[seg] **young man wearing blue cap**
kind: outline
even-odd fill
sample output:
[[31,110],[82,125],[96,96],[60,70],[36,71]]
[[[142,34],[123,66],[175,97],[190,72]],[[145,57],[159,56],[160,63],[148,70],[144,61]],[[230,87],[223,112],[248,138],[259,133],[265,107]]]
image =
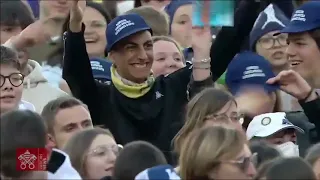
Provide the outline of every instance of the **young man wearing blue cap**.
[[320,69],[319,71],[320,63],[320,12],[319,14],[320,6],[320,1],[310,1],[305,3],[301,6],[296,9],[292,16],[289,25],[279,32],[284,33],[288,33],[288,45],[287,52],[290,64],[292,69],[300,74],[313,88],[320,89]]
[[83,13],[85,6],[85,1],[74,0],[70,16],[69,29],[66,35],[65,48],[65,54],[63,76],[67,81],[73,91],[74,95],[88,105],[93,120],[95,124],[102,124],[109,128],[118,143],[124,144],[136,140],[144,140],[150,142],[166,153],[167,157],[170,157],[170,143],[173,137],[180,128],[182,121],[181,114],[187,101],[187,91],[191,75],[193,82],[189,85],[206,83],[208,81],[212,83],[210,75],[211,68],[210,49],[210,28],[197,29],[198,33],[195,35],[198,41],[194,43],[195,54],[193,64],[167,76],[162,76],[155,79],[152,74],[151,69],[153,61],[153,52],[152,31],[140,15],[134,14],[129,14],[116,17],[112,22],[108,24],[107,32],[107,44],[106,51],[114,64],[111,67],[111,85],[95,83],[92,73],[83,35],[85,27],[82,22]]

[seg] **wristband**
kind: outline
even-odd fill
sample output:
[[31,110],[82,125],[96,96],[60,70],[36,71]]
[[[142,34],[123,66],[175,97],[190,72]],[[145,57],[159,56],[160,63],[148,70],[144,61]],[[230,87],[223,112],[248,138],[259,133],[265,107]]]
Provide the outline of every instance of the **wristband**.
[[211,65],[210,63],[193,63],[193,68],[196,69],[210,69]]
[[209,57],[210,58],[206,58],[199,61],[195,61],[194,57],[193,59],[192,57],[192,63],[206,63],[211,62],[211,58]]
[[314,91],[314,90],[315,89],[311,88],[310,92],[308,92],[307,96],[301,100],[300,101],[304,102],[311,96]]
[[196,69],[210,69],[211,66],[210,61],[211,63],[211,58],[209,57],[210,58],[206,58],[199,61],[195,61],[195,60],[193,57],[192,60],[193,68]]

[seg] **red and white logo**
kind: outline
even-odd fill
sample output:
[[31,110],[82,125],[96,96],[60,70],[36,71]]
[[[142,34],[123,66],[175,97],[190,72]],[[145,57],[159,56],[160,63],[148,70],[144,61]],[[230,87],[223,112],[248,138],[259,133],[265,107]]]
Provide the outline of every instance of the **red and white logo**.
[[16,150],[16,159],[17,163],[16,166],[17,170],[22,171],[46,171],[48,154],[46,148],[20,148]]

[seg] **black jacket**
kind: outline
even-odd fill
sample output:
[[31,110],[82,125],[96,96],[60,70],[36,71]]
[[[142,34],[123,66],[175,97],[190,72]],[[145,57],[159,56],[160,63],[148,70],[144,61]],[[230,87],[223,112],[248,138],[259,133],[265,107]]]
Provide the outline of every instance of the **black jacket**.
[[303,113],[305,112],[297,111],[295,112],[286,112],[286,116],[289,121],[296,126],[297,126],[304,130],[304,133],[298,132],[297,133],[297,143],[299,146],[299,153],[301,157],[304,157],[305,154],[307,149],[313,144],[312,141],[312,137],[314,137],[314,133],[315,125],[312,123],[310,123],[308,117]]
[[320,142],[320,97],[318,96],[319,97],[315,100],[308,102],[299,102],[304,111],[305,114],[308,118],[310,122],[314,124],[315,127],[314,128],[312,131],[311,136],[311,140],[312,144],[314,144]]
[[[181,127],[183,123],[184,108],[188,100],[187,95],[187,90],[190,90],[191,95],[196,93],[193,87],[188,89],[192,73],[192,69],[190,64],[166,77],[162,76],[158,77],[150,91],[141,98],[133,99],[127,97],[122,94],[114,87],[112,83],[109,85],[96,82],[93,77],[84,39],[84,24],[82,31],[78,33],[72,33],[69,29],[66,34],[65,39],[65,48],[63,74],[63,78],[67,81],[74,96],[78,98],[88,105],[93,121],[95,125],[103,125],[111,131],[118,143],[125,144],[132,141],[139,140],[144,140],[150,142],[155,145],[164,152],[170,163],[170,143],[172,139]],[[257,15],[250,13],[251,8],[256,8],[256,3],[248,3],[242,8],[242,12],[238,12],[239,16],[238,21],[233,28],[229,27],[221,30],[211,50],[211,69],[213,81],[222,75],[228,64],[240,49],[244,37],[248,35]],[[208,82],[191,82],[192,87],[196,86],[201,87]],[[161,93],[163,97],[157,98],[156,93]]]
[[[170,144],[171,140],[180,128],[182,124],[182,115],[184,111],[184,107],[187,102],[187,91],[192,71],[190,63],[184,68],[166,77],[162,76],[158,77],[150,91],[141,98],[133,99],[126,97],[115,88],[112,83],[110,85],[106,84],[102,84],[95,81],[92,74],[90,63],[86,50],[84,38],[84,27],[81,33],[76,33],[68,32],[66,37],[65,46],[65,56],[63,74],[64,79],[67,81],[74,95],[88,105],[93,121],[94,125],[103,125],[111,131],[118,143],[125,144],[132,141],[139,140],[144,140],[150,142],[160,148],[169,158]],[[192,90],[197,88],[190,88],[190,95],[194,94]],[[198,86],[203,86],[200,81]],[[157,96],[160,92],[161,96]],[[191,84],[198,84],[196,82]]]
[[300,156],[304,157],[306,152],[308,148],[314,144],[319,142],[320,140],[319,136],[320,134],[320,98],[310,102],[304,103],[306,102],[299,102],[302,107],[304,111],[305,112],[287,112],[287,117],[290,122],[304,130],[304,133],[302,133],[298,132],[297,137],[297,139],[299,147]]

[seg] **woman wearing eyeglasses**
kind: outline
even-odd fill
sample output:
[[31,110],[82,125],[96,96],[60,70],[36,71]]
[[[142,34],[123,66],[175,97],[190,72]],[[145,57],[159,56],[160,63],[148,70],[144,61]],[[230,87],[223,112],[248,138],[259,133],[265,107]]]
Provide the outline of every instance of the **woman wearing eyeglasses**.
[[117,145],[110,131],[105,129],[97,128],[82,131],[72,137],[67,143],[63,149],[69,156],[71,161],[72,166],[78,171],[82,179],[99,179],[103,178],[107,176],[112,176],[115,161],[118,154],[122,148],[122,145]]
[[215,125],[229,126],[233,127],[243,133],[242,125],[242,115],[238,112],[237,104],[233,96],[225,91],[212,88],[207,88],[196,95],[190,100],[187,106],[187,111],[185,119],[185,122],[183,126],[174,138],[174,148],[175,152],[179,154],[182,149],[182,145],[189,134],[194,131],[200,128],[204,127],[217,126]]
[[220,126],[216,126],[214,127],[208,127],[191,133],[183,144],[179,160],[180,168],[179,172],[181,179],[187,180],[198,179],[206,180],[221,179],[252,179],[256,173],[256,170],[254,164],[256,154],[252,155],[246,143],[246,137],[237,130],[231,128]]
[[24,77],[21,72],[21,67],[19,62],[17,53],[16,53],[9,48],[2,46],[1,47],[0,72],[0,115],[6,112],[11,111],[15,109],[26,109],[34,111],[35,109],[31,103],[21,100],[23,88]]

